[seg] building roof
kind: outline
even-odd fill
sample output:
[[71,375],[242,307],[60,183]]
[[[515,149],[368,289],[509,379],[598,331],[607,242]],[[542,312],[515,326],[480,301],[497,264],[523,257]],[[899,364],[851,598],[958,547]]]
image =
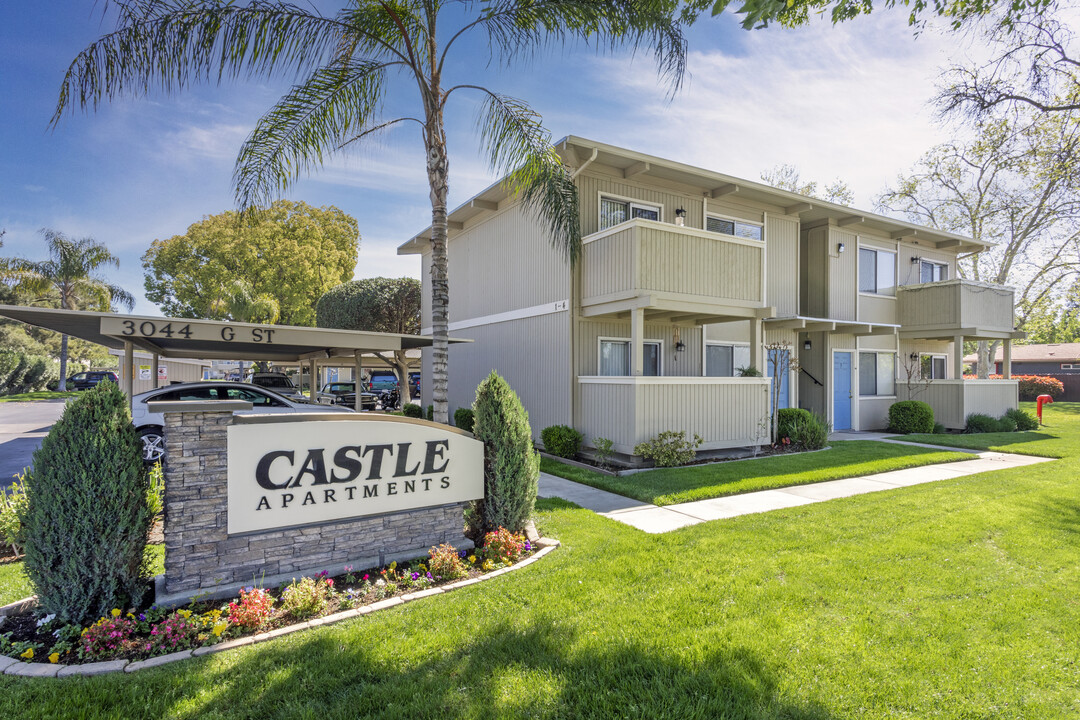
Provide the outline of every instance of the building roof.
[[[579,170],[594,162],[621,170],[625,177],[655,178],[685,186],[688,192],[700,192],[703,197],[714,198],[733,196],[783,208],[787,214],[798,215],[803,224],[832,220],[846,227],[874,229],[897,239],[902,238],[939,248],[950,248],[958,252],[981,251],[993,244],[972,238],[813,198],[763,184],[574,136],[568,136],[555,144],[557,151],[569,167]],[[466,222],[481,214],[495,212],[501,202],[510,196],[501,179],[449,213],[450,231],[462,230]],[[430,226],[398,248],[398,255],[424,253],[430,238]]]
[[[171,358],[291,361],[352,357],[357,353],[379,352],[427,347],[432,344],[432,338],[415,335],[381,333],[281,325],[269,325],[195,319],[145,316],[0,305],[0,316],[62,333],[115,349],[123,348],[128,340],[138,349]],[[451,343],[468,342],[472,340],[450,339]]]
[[[1055,343],[1051,344],[1037,344],[1013,345],[1011,353],[1013,363],[1020,362],[1080,362],[1080,343]],[[999,345],[996,352],[994,362],[1003,362],[1003,346]],[[963,357],[963,362],[974,362],[978,359],[974,353]]]

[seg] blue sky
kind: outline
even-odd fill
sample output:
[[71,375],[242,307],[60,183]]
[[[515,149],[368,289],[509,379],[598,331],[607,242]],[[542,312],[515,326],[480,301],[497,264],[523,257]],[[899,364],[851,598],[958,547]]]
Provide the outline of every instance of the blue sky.
[[[835,28],[823,22],[798,30],[741,31],[733,17],[705,18],[690,30],[689,74],[681,92],[670,101],[647,56],[598,55],[586,49],[557,50],[511,68],[490,67],[483,43],[461,45],[448,82],[473,82],[526,100],[541,113],[555,138],[574,134],[752,179],[781,162],[795,163],[807,179],[845,179],[855,188],[858,206],[869,208],[882,187],[949,132],[934,124],[929,101],[938,72],[956,52],[956,41],[930,30],[915,39],[902,12],[885,12]],[[88,0],[0,3],[0,228],[7,229],[2,253],[40,259],[44,249],[38,230],[46,226],[77,237],[91,235],[118,255],[122,265],[108,276],[137,297],[136,313],[161,314],[143,296],[141,257],[153,240],[183,233],[192,222],[233,207],[232,168],[239,146],[256,121],[288,88],[288,80],[235,82],[224,86],[202,86],[170,96],[159,93],[105,103],[96,112],[68,114],[54,131],[48,127],[65,69],[81,49],[112,27]],[[358,219],[362,240],[355,277],[420,275],[418,258],[396,256],[395,247],[428,224],[430,209],[417,126],[407,124],[294,185],[287,197],[317,205],[335,205]],[[449,110],[452,207],[496,180],[480,156],[473,128],[477,97],[462,94]],[[414,107],[415,91],[402,90],[401,107]]]

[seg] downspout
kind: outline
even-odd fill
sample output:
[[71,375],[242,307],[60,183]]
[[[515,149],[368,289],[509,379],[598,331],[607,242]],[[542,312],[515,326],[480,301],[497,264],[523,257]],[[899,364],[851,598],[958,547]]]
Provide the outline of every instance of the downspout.
[[591,155],[588,159],[571,174],[571,179],[573,180],[597,158],[598,154],[598,148],[593,148]]

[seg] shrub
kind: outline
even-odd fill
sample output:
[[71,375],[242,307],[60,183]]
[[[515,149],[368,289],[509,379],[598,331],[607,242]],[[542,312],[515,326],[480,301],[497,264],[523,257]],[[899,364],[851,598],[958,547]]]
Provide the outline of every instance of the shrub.
[[501,527],[517,532],[522,531],[533,510],[536,497],[539,474],[539,455],[534,451],[528,416],[518,397],[503,378],[493,371],[478,387],[474,405],[475,421],[473,434],[485,444],[484,484],[486,489],[484,499],[474,503],[470,515],[470,526],[485,533]]
[[753,365],[749,366],[737,368],[736,372],[739,377],[762,377],[762,372]]
[[601,437],[593,438],[594,456],[597,463],[600,467],[605,469],[609,466],[609,462],[614,453],[614,442],[609,439]]
[[1018,431],[1030,431],[1038,429],[1038,419],[1029,412],[1016,408],[1005,411],[1005,415],[1013,420],[1016,424]]
[[940,423],[935,422],[933,429],[933,434],[946,434],[946,429],[944,425]]
[[481,552],[483,557],[495,563],[513,564],[532,548],[523,535],[513,533],[501,527],[485,535]]
[[429,557],[428,570],[436,579],[447,580],[454,580],[467,576],[467,568],[458,551],[449,544],[443,544],[429,549]]
[[967,415],[965,430],[966,433],[984,433],[997,432],[999,427],[998,420],[987,414],[975,413]]
[[782,408],[778,410],[777,433],[777,441],[781,440],[786,437],[794,439],[791,435],[796,422],[807,422],[811,420],[812,416],[809,410],[798,408]]
[[695,434],[693,440],[687,440],[684,431],[664,431],[648,442],[638,444],[634,449],[634,454],[653,461],[657,467],[667,467],[685,464],[693,461],[696,456],[696,448],[704,441],[699,435]]
[[908,400],[894,403],[889,407],[889,420],[888,431],[903,434],[916,433],[932,433],[934,428],[934,417],[932,408],[926,402]]
[[102,383],[70,402],[33,457],[33,471],[26,476],[27,509],[25,515],[25,572],[35,588],[41,609],[68,624],[103,616],[110,608],[137,605],[146,588],[142,562],[147,533],[152,520],[146,504],[147,474],[141,455],[141,444],[131,420],[124,394],[115,383]]
[[324,613],[327,609],[333,593],[333,580],[323,577],[315,578],[305,577],[292,583],[283,590],[281,598],[282,609],[296,618],[301,619]]
[[135,621],[127,617],[121,617],[120,609],[114,609],[83,631],[80,640],[80,650],[84,656],[92,658],[100,658],[109,656],[122,649],[124,644],[132,638],[136,629]]
[[434,405],[428,405],[425,412],[425,418],[430,421],[433,421],[434,417]]
[[164,481],[162,465],[158,462],[151,466],[148,472],[148,483],[146,497],[148,512],[151,518],[155,518],[163,512],[164,508]]
[[273,598],[266,590],[258,588],[241,589],[239,596],[239,602],[230,600],[228,607],[229,621],[247,629],[257,629],[263,626],[269,619],[273,611]]
[[470,408],[458,408],[454,414],[454,422],[455,426],[467,432],[472,432],[475,421],[473,410]]
[[402,414],[406,417],[416,418],[419,419],[423,417],[422,409],[420,405],[412,403],[407,403],[402,406]]
[[42,356],[30,355],[20,350],[5,350],[0,353],[0,394],[13,394],[44,389],[51,382],[59,378],[58,363],[50,358]]
[[22,519],[26,510],[27,500],[22,476],[17,476],[16,480],[6,490],[0,487],[0,539],[6,545],[10,546],[15,555],[19,555],[24,543],[23,523]]
[[1001,416],[997,421],[998,427],[997,432],[1015,432],[1017,429],[1017,421],[1011,417],[1006,413]]
[[545,449],[549,453],[556,456],[566,458],[572,458],[579,452],[584,435],[571,427],[564,425],[554,425],[543,429],[541,433],[541,439]]
[[824,448],[827,444],[830,428],[825,419],[818,414],[806,411],[806,416],[797,416],[792,423],[790,437],[792,441],[806,450],[816,450]]

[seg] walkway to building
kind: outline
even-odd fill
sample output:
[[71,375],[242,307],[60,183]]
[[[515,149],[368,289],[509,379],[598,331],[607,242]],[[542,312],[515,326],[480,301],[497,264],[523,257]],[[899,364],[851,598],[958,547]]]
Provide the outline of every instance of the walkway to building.
[[984,472],[1042,463],[1053,459],[996,452],[973,451],[884,439],[887,435],[878,433],[837,433],[830,437],[835,440],[863,439],[917,445],[972,454],[975,459],[888,472],[869,476],[850,478],[665,506],[652,505],[544,473],[540,474],[539,493],[540,497],[560,497],[609,518],[629,525],[648,533],[662,533],[702,522],[792,507],[845,497],[949,479]]

